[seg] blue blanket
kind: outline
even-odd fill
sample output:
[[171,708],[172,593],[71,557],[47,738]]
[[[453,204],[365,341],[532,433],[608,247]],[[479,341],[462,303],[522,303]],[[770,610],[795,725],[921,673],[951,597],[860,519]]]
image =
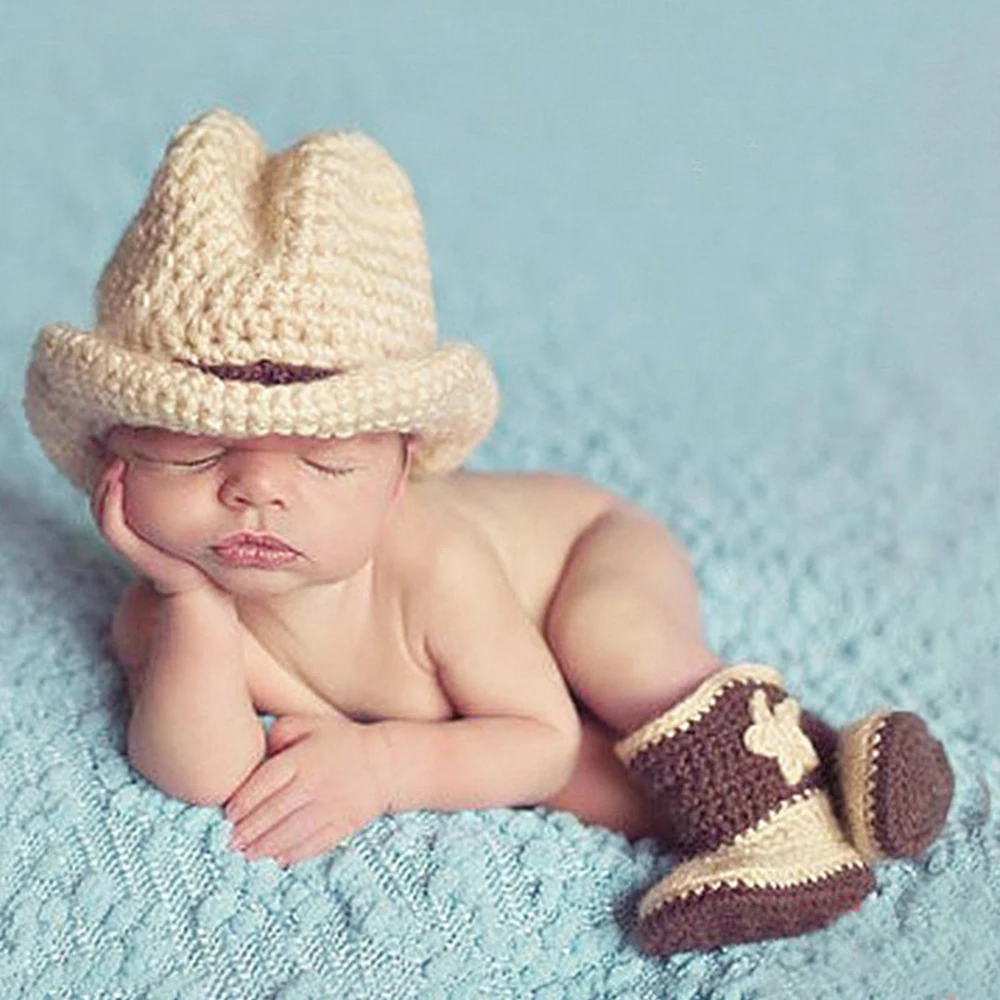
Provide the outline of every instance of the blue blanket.
[[[99,5],[19,5],[5,11],[0,32],[0,988],[3,999],[254,1000],[508,998],[981,998],[1000,996],[1000,821],[1000,696],[1000,444],[997,137],[998,25],[993,5],[863,3],[738,5],[535,2],[194,3],[136,5],[110,0]],[[689,546],[702,586],[709,638],[724,657],[774,663],[806,705],[841,725],[882,704],[920,711],[947,745],[956,771],[956,799],[944,834],[923,859],[881,867],[878,893],[830,929],[801,938],[665,960],[640,956],[629,939],[636,896],[672,862],[657,849],[543,810],[418,813],[380,819],[326,857],[287,870],[230,854],[221,812],[171,801],[130,770],[123,748],[128,702],[108,645],[108,620],[128,573],[100,542],[84,504],[44,461],[20,414],[21,377],[36,329],[57,318],[88,326],[91,288],[175,126],[217,103],[246,115],[277,148],[309,130],[355,124],[374,134],[410,171],[425,211],[443,339],[472,339],[494,360],[504,396],[501,421],[472,467],[559,470],[590,476],[654,510]]]

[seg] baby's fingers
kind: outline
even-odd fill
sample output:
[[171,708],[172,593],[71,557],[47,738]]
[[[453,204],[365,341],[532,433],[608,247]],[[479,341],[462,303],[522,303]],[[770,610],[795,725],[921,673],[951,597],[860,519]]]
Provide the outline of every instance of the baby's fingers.
[[225,817],[235,825],[291,783],[296,776],[296,769],[292,760],[287,755],[281,754],[268,758],[257,767],[229,799],[225,806]]
[[139,572],[148,579],[161,594],[170,595],[197,590],[208,584],[208,578],[194,563],[173,555],[143,537],[126,521],[125,508],[124,462],[117,459],[97,486],[93,506],[96,519],[105,540]]
[[[230,845],[233,850],[242,851],[252,847],[256,848],[257,853],[267,853],[266,848],[261,850],[262,842],[273,845],[273,835],[291,817],[300,814],[315,804],[293,784],[289,784],[266,800],[250,813],[234,824]],[[298,839],[305,837],[310,831],[300,831]]]
[[123,499],[124,491],[122,465],[108,475],[104,490],[101,496],[98,511],[98,523],[105,536],[120,553],[133,560],[142,554],[143,545],[125,520]]
[[280,851],[281,863],[285,866],[291,865],[323,855],[349,836],[352,831],[343,829],[337,822],[330,821],[313,832],[304,839],[290,847],[283,847]]
[[111,484],[119,477],[122,464],[121,459],[115,459],[108,467],[103,470],[92,492],[90,499],[90,507],[93,518],[100,528],[102,520],[102,512]]
[[99,515],[99,525],[107,541],[138,570],[154,581],[169,577],[175,561],[165,553],[139,536],[126,520],[124,505],[124,463],[120,461],[114,472],[109,473],[106,488],[101,501]]
[[[251,861],[260,858],[272,858],[280,865],[285,866],[299,859],[297,855],[294,859],[288,856],[298,845],[303,845],[315,838],[317,831],[321,826],[321,820],[314,803],[308,803],[293,807],[278,818],[270,825],[248,841],[244,841],[239,849]],[[328,833],[331,844],[340,839],[334,834]]]

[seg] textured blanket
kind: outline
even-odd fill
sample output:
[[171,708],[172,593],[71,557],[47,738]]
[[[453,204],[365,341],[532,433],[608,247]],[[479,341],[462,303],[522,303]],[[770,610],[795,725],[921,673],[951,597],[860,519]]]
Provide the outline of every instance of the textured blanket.
[[[1000,236],[998,27],[994,4],[763,4],[506,2],[218,3],[109,3],[10,5],[0,29],[0,994],[4,999],[253,1000],[508,998],[985,998],[1000,995],[1000,729],[1000,422],[997,251]],[[101,543],[83,502],[45,463],[20,414],[21,377],[36,329],[57,318],[87,326],[92,286],[175,126],[217,103],[244,114],[278,148],[311,129],[356,125],[375,135],[411,172],[426,216],[443,339],[472,339],[494,360],[504,396],[501,422],[472,464],[481,469],[552,469],[587,475],[646,505],[687,543],[699,574],[710,641],[724,657],[773,663],[805,705],[841,725],[883,704],[919,711],[946,744],[956,771],[956,799],[944,834],[923,859],[880,867],[878,893],[829,929],[801,938],[665,960],[640,956],[629,939],[637,895],[673,862],[657,849],[540,809],[409,814],[378,820],[326,857],[284,870],[230,854],[222,812],[171,801],[130,769],[123,748],[128,699],[109,650],[108,620],[128,573]]]

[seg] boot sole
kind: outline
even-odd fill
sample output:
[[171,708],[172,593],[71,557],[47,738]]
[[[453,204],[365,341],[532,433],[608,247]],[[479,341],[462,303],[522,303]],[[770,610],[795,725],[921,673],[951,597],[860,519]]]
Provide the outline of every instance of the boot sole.
[[871,870],[844,835],[825,791],[812,791],[789,801],[752,829],[712,852],[681,863],[647,893],[640,902],[637,932],[644,951],[654,954],[709,950],[726,945],[801,934],[824,927],[839,916],[856,907],[875,888]]

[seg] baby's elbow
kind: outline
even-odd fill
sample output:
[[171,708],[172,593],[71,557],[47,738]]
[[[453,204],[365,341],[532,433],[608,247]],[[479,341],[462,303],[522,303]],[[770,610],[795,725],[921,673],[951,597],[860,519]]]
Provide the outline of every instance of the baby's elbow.
[[168,797],[193,806],[221,806],[235,790],[236,784],[230,789],[229,783],[212,780],[212,776],[184,773],[173,767],[163,766],[160,762],[150,759],[140,750],[130,747],[128,755],[130,764],[135,771]]
[[205,807],[222,808],[235,790],[235,786],[231,791],[226,792],[211,788],[199,788],[185,789],[184,793],[171,796],[189,805]]
[[133,761],[133,766],[148,780],[168,796],[190,805],[197,806],[223,808],[245,779],[244,774],[233,780],[226,777],[221,780],[214,776],[169,775],[145,770]]
[[190,783],[178,789],[178,793],[174,797],[195,806],[223,808],[245,779],[241,776],[235,780],[208,781],[202,780]]
[[127,753],[132,767],[148,781],[168,796],[193,806],[223,807],[258,765],[265,755],[263,745],[246,759],[225,767],[208,768],[202,764],[195,769],[176,759],[164,759],[162,755],[152,751],[139,740],[130,740]]

